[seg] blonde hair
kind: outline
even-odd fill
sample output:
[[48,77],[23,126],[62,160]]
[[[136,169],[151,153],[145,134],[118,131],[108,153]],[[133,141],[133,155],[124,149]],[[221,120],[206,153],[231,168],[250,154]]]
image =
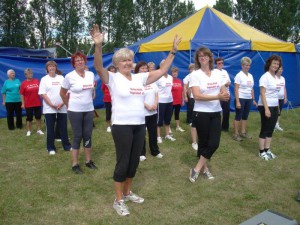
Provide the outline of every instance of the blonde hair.
[[193,63],[189,64],[188,69],[188,70],[193,69],[195,69],[195,65],[196,64]]
[[172,72],[170,73],[178,71],[178,68],[175,66],[173,66],[170,71]]
[[251,64],[252,62],[252,60],[248,57],[244,57],[241,59],[241,63],[242,65],[247,64]]
[[120,49],[114,53],[113,57],[112,58],[113,65],[116,66],[118,62],[122,61],[121,60],[130,58],[132,61],[134,57],[134,52],[131,50],[127,48],[122,48]]
[[24,73],[25,77],[27,72],[32,72],[32,69],[31,68],[26,68],[24,71]]
[[153,66],[154,66],[155,69],[155,63],[153,62],[148,62],[148,67]]

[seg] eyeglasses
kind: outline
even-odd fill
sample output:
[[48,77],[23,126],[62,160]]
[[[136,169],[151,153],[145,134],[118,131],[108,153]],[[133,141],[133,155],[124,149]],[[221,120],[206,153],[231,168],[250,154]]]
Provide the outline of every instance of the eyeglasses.
[[217,65],[223,65],[225,63],[223,62],[217,62]]
[[75,63],[80,62],[84,62],[84,59],[77,59],[74,61]]
[[208,58],[208,56],[206,55],[198,55],[199,58]]

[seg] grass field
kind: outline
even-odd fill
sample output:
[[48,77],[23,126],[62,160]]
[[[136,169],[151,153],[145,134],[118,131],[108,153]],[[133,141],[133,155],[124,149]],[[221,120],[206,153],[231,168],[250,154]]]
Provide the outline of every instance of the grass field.
[[147,149],[147,160],[140,163],[133,187],[133,191],[145,198],[144,204],[128,203],[131,214],[126,218],[118,216],[112,207],[114,196],[112,175],[115,162],[115,152],[111,134],[106,132],[104,118],[104,110],[99,110],[100,118],[95,119],[96,126],[93,133],[93,159],[99,169],[95,171],[91,171],[84,167],[84,156],[81,152],[80,159],[84,174],[76,175],[72,173],[70,153],[64,152],[60,143],[56,142],[58,153],[54,156],[49,156],[46,151],[45,136],[39,136],[35,133],[29,137],[25,136],[25,130],[8,131],[5,118],[0,120],[1,133],[0,142],[0,225],[11,225],[27,224],[34,225],[95,225],[99,224],[128,225],[151,224],[174,225],[184,224],[193,225],[236,225],[267,209],[271,209],[295,219],[300,223],[300,203],[294,200],[300,187],[300,124],[299,119],[300,109],[293,111],[284,111],[281,122],[284,132],[275,132],[272,144],[272,151],[279,157],[271,161],[263,161],[257,156],[258,146],[257,141],[260,125],[258,112],[252,112],[248,121],[248,130],[254,139],[237,143],[231,139],[232,132],[222,134],[221,145],[209,163],[210,169],[216,180],[206,180],[201,177],[193,185],[188,179],[189,169],[195,165],[197,161],[196,153],[191,147],[191,140],[188,126],[184,122],[186,113],[181,113],[182,127],[187,131],[183,133],[174,132],[175,142],[164,141],[160,146],[161,152],[165,155],[163,159],[158,159],[150,156]]

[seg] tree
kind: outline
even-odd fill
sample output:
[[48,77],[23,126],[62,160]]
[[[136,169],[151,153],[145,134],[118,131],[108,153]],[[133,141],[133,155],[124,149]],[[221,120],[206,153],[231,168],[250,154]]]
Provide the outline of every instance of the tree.
[[233,10],[234,4],[232,0],[217,0],[215,5],[212,7],[219,11],[231,17],[232,17],[233,13]]
[[[63,47],[67,49],[72,53],[78,50],[78,41],[84,33],[84,28],[83,23],[84,21],[80,18],[84,18],[82,8],[81,0],[49,0],[49,3],[53,10],[52,15],[55,19],[55,23],[53,25],[57,34],[61,39],[56,41],[61,43]],[[64,54],[68,57],[70,55],[59,47],[58,51],[58,55]]]
[[35,46],[44,48],[48,47],[50,43],[46,41],[49,40],[49,36],[51,35],[50,28],[52,27],[50,11],[51,9],[48,0],[32,0],[30,3],[30,11],[32,12],[33,20],[33,29],[36,39],[38,39],[39,46]]
[[26,21],[26,2],[19,0],[12,1],[10,0],[2,0],[0,6],[0,18],[1,16],[0,25],[0,45],[5,46],[28,47],[26,40],[26,36],[28,33]]

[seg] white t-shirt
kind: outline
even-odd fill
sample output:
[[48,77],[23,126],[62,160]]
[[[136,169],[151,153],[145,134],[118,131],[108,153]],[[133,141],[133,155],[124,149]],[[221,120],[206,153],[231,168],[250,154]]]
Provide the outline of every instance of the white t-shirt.
[[173,82],[173,77],[170,75],[168,75],[167,78],[164,76],[163,76],[158,80],[156,82],[157,88],[158,86],[159,99],[159,103],[168,103],[173,102],[172,91],[171,93]]
[[[157,92],[158,94],[158,89],[156,84],[155,83],[151,83],[153,84],[147,85],[144,88],[145,98],[144,103],[148,104],[149,105],[153,105],[155,103],[155,99]],[[148,116],[153,115],[157,113],[157,110],[153,111],[150,111],[145,107],[144,106],[145,116]]]
[[285,78],[282,76],[280,76],[280,79],[277,75],[276,78],[278,81],[277,85],[280,87],[280,90],[278,94],[278,99],[284,99],[284,95],[285,83]]
[[[219,94],[222,84],[222,78],[220,72],[220,70],[215,69],[211,71],[211,75],[210,77],[205,74],[201,69],[200,69],[193,71],[190,75],[190,86],[193,87],[199,87],[201,93],[205,95],[210,95],[214,96]],[[220,103],[220,100],[215,100],[207,101],[197,100],[195,99],[194,109],[192,110],[199,112],[221,112],[222,110]]]
[[[267,104],[269,107],[273,107],[278,106],[278,95],[280,88],[280,87],[278,84],[279,80],[274,77],[268,72],[266,72],[266,73],[262,75],[259,81],[259,86],[261,87],[265,87],[266,90],[265,95]],[[261,99],[261,96],[259,96],[258,106],[263,106],[263,103]]]
[[[60,94],[61,85],[64,79],[64,77],[60,75],[55,75],[55,77],[52,77],[48,75],[46,75],[41,79],[40,83],[39,90],[38,94],[41,95],[46,94],[52,103],[54,105],[58,105],[62,103],[63,103]],[[43,114],[58,113],[65,113],[67,112],[66,105],[62,106],[60,110],[56,110],[50,106],[43,99]]]
[[109,72],[109,81],[107,85],[110,91],[111,96],[112,100],[112,124],[125,125],[136,125],[145,124],[144,101],[145,97],[144,90],[149,73],[145,73],[131,74],[132,81],[129,80],[119,72],[115,73]]
[[68,110],[74,112],[86,112],[93,111],[94,109],[93,102],[94,80],[94,73],[90,71],[85,71],[85,75],[84,78],[79,75],[78,74],[75,70],[73,70],[65,76],[65,78],[62,84],[62,87],[68,90],[69,90],[70,95],[68,107]]
[[[231,82],[228,72],[226,70],[222,69],[223,70],[220,70],[222,78],[222,84],[224,84],[224,86],[227,82]],[[229,87],[226,87],[227,93],[230,95]]]
[[[188,88],[191,88],[190,83],[190,74],[189,74],[183,79],[183,83],[186,85],[188,85]],[[191,91],[190,98],[193,98],[193,94]]]
[[244,99],[252,99],[252,94],[251,94],[254,84],[253,76],[252,76],[249,72],[247,76],[243,71],[241,71],[235,76],[234,81],[234,83],[239,84],[239,89],[238,94],[239,92],[239,98]]

